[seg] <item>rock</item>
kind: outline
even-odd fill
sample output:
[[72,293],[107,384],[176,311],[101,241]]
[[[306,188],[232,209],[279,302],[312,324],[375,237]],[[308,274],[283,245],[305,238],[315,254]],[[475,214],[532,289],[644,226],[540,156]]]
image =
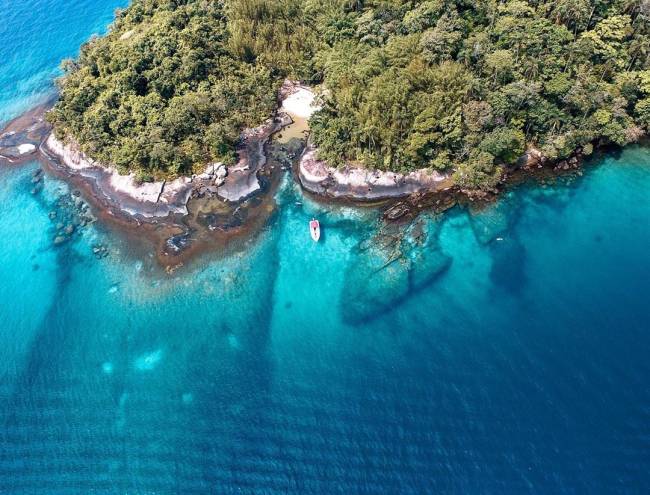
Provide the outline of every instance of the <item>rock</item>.
[[216,187],[220,187],[224,185],[225,181],[225,179],[223,178],[216,178],[214,182],[214,184]]
[[54,244],[58,246],[66,242],[67,240],[67,238],[63,236],[56,236],[54,239]]
[[384,218],[388,220],[394,221],[405,216],[410,211],[408,206],[404,203],[398,203],[393,206],[384,212]]
[[58,224],[57,222],[56,229],[58,230],[62,230],[64,228],[64,224],[60,222]]
[[195,177],[199,180],[209,180],[212,178],[212,174],[207,173],[203,173],[198,175]]
[[67,225],[64,230],[65,234],[70,235],[73,233],[74,233],[75,227],[72,225]]
[[49,215],[50,220],[52,220],[56,219],[57,215],[57,212],[55,211],[51,211],[50,210]]
[[189,246],[191,239],[189,234],[185,233],[168,238],[166,242],[166,246],[168,251],[174,253],[179,253]]
[[226,178],[228,174],[228,170],[226,166],[222,164],[217,167],[217,168],[215,172],[216,179],[221,180],[225,179]]

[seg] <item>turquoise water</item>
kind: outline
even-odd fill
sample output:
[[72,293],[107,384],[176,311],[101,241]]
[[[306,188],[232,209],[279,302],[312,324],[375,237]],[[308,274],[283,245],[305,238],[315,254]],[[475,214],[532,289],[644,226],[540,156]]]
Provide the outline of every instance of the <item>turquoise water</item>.
[[80,45],[92,36],[104,33],[108,24],[112,21],[114,10],[129,4],[127,0],[0,0],[0,122],[10,119],[51,96],[54,90],[53,78],[60,76],[59,65],[62,59],[76,56]]
[[[459,209],[414,226],[400,246],[404,256],[392,264],[378,247],[376,214],[371,211],[319,206],[309,202],[288,180],[278,195],[280,213],[245,251],[225,259],[210,258],[176,277],[163,277],[151,270],[151,261],[96,224],[62,247],[53,246],[54,227],[48,213],[66,214],[58,201],[71,193],[63,183],[46,177],[44,191],[32,196],[31,174],[37,164],[0,169],[0,494],[320,493],[324,494],[385,493],[647,493],[650,489],[650,309],[648,298],[650,275],[650,149],[633,148],[597,161],[584,177],[552,187],[521,187],[478,215]],[[23,29],[1,32],[0,41],[24,36],[14,46],[0,43],[3,65],[2,115],[11,115],[50,88],[47,77],[30,87],[30,68],[7,72],[8,59],[40,58],[32,74],[55,70],[57,54],[74,54],[78,41],[103,28],[117,2],[46,2],[31,0],[0,12],[21,19]],[[306,223],[315,214],[321,219],[325,233],[319,245],[310,242]],[[109,246],[109,256],[97,261],[91,249],[99,243]]]

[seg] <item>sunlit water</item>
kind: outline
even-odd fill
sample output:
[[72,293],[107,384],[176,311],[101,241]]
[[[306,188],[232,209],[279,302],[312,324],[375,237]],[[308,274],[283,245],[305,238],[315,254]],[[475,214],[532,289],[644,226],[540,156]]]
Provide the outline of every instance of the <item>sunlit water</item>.
[[[280,213],[245,251],[221,260],[216,256],[173,278],[151,273],[150,262],[98,225],[85,229],[72,243],[54,247],[55,223],[47,216],[70,191],[60,182],[47,177],[44,191],[32,196],[31,174],[37,164],[0,171],[0,494],[171,493],[344,493],[647,493],[650,488],[650,286],[650,152],[640,147],[598,161],[583,178],[553,187],[521,187],[479,215],[459,209],[424,222],[425,244],[407,249],[407,258],[377,273],[376,215],[373,211],[317,206],[287,180],[279,194]],[[30,2],[4,3],[0,19],[20,19],[20,28],[0,32],[2,56],[1,114],[6,119],[49,90],[49,78],[60,57],[74,54],[78,42],[101,30],[119,2]],[[316,215],[324,226],[322,243],[312,244],[306,223]],[[91,248],[107,243],[110,256],[97,261]],[[34,70],[6,61],[35,58]],[[49,74],[33,84],[25,82],[43,72]]]

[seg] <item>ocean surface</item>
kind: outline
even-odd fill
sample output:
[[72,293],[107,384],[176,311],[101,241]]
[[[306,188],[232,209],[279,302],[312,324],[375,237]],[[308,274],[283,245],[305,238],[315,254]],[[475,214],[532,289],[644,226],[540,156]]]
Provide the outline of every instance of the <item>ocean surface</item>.
[[[32,194],[31,174],[39,165],[0,168],[0,494],[525,494],[646,494],[650,489],[650,150],[637,147],[596,160],[584,176],[550,186],[524,185],[481,213],[458,208],[439,218],[423,217],[400,239],[395,232],[380,232],[375,211],[320,206],[307,200],[289,180],[278,193],[279,213],[246,249],[229,257],[210,256],[175,277],[161,276],[150,260],[96,223],[63,247],[54,247],[55,225],[48,214],[66,215],[67,185],[48,177],[43,192]],[[59,59],[75,55],[81,41],[104,30],[120,0],[0,0],[0,121],[6,121],[50,94]],[[310,242],[307,223],[313,215],[321,220],[324,236],[318,245]],[[97,261],[92,247],[108,245],[109,256]]]

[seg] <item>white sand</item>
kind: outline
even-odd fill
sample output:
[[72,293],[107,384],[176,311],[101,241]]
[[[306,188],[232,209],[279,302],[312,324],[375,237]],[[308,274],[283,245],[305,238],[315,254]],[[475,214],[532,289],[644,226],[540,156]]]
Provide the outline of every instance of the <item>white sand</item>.
[[314,92],[308,88],[303,86],[297,86],[289,96],[283,100],[281,109],[290,115],[306,119],[310,118],[321,107],[317,104]]

